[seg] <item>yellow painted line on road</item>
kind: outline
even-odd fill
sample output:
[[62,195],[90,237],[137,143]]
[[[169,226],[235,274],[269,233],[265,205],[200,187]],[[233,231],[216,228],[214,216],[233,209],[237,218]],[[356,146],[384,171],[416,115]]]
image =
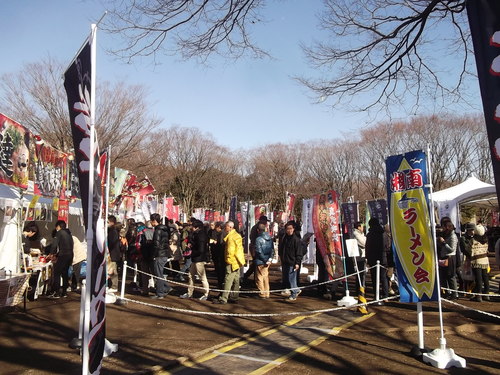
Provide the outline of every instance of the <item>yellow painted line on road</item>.
[[158,375],[170,375],[187,367],[193,367],[216,357],[220,355],[220,353],[225,353],[254,341],[260,338],[268,336],[276,332],[282,328],[292,326],[296,324],[306,318],[318,315],[320,313],[309,315],[296,317],[282,324],[276,328],[270,329],[260,333],[247,339],[241,340],[234,343],[218,349],[217,350],[202,356],[193,361],[189,360],[184,361],[179,367],[175,368],[171,371],[161,371],[154,374]]
[[319,345],[329,337],[333,335],[337,335],[339,333],[344,329],[346,329],[369,318],[376,313],[370,313],[370,314],[362,316],[358,318],[344,324],[338,327],[334,327],[329,333],[314,340],[309,343],[298,348],[294,350],[266,365],[250,373],[249,375],[262,375],[266,373],[279,365],[284,363],[291,358],[297,354],[306,352],[308,350],[312,347]]

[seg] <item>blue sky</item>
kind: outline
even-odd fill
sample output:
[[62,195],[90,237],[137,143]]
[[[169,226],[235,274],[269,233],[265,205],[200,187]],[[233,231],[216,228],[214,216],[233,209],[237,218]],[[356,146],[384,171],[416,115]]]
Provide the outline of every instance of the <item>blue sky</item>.
[[[327,104],[314,104],[311,93],[290,77],[312,74],[305,61],[299,46],[300,41],[307,44],[314,38],[320,36],[315,15],[322,7],[322,1],[289,0],[285,1],[270,1],[267,9],[262,12],[270,23],[255,30],[255,41],[274,56],[274,60],[258,60],[244,59],[234,62],[218,58],[210,61],[210,67],[199,65],[194,61],[185,62],[175,57],[160,57],[161,65],[153,66],[151,59],[136,60],[127,65],[104,52],[114,40],[103,32],[98,33],[97,79],[114,82],[119,80],[131,84],[142,84],[150,90],[151,111],[163,120],[162,127],[167,128],[173,125],[196,127],[211,134],[218,143],[232,149],[256,147],[277,142],[301,142],[313,139],[341,137],[342,133],[354,131],[370,124],[369,116],[333,110]],[[23,65],[50,56],[60,61],[69,63],[89,33],[91,23],[99,19],[105,10],[98,0],[48,0],[44,1],[24,0],[20,1],[1,1],[0,8],[2,19],[0,26],[0,38],[4,57],[0,66],[0,74],[19,71]]]

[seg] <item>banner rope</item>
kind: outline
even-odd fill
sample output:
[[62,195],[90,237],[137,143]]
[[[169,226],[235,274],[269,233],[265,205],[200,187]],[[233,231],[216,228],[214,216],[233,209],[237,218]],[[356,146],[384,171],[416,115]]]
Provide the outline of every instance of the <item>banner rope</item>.
[[487,312],[469,307],[453,301],[446,299],[441,299],[448,303],[458,306],[464,309],[469,310],[482,314],[498,319],[500,319],[500,316]]
[[[226,313],[206,311],[192,310],[167,306],[158,305],[128,298],[117,297],[117,299],[121,299],[125,301],[134,303],[146,306],[175,312],[199,315],[221,316],[236,317],[270,317],[285,316],[308,315],[318,314],[350,309],[359,307],[361,304],[322,309],[307,311],[298,311],[278,313]],[[399,298],[399,295],[379,300],[384,301],[392,299]],[[372,301],[367,303],[370,304],[378,302],[380,301]]]
[[466,295],[476,296],[487,297],[500,297],[500,294],[488,293],[490,294],[482,293],[468,292],[459,290],[455,290],[447,288],[441,287],[442,290],[448,291],[454,293],[458,293]]
[[[304,289],[312,288],[341,281],[349,277],[357,276],[357,272],[351,274],[339,277],[339,278],[309,285],[297,287],[297,289],[303,290]],[[126,267],[131,269],[137,272],[148,276],[156,279],[160,279],[165,280],[169,283],[175,285],[185,287],[187,288],[190,285],[172,280],[168,280],[166,277],[162,278],[157,276],[132,267],[127,264]],[[255,294],[264,292],[275,293],[284,292],[290,289],[284,288],[286,289],[276,289],[267,291],[253,290],[240,290],[239,293],[244,294]],[[223,289],[210,288],[208,292],[225,292],[225,290]],[[205,289],[201,286],[194,285],[194,289],[205,291]],[[366,272],[370,269],[377,266],[373,266],[359,272]],[[168,267],[163,268],[167,270],[173,270]],[[172,271],[181,272],[181,271],[174,270]]]

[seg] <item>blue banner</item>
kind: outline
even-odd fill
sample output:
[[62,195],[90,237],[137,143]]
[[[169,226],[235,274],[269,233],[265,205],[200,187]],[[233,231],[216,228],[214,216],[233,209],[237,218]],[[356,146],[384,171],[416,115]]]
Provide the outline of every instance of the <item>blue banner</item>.
[[436,281],[436,257],[430,219],[428,181],[426,162],[426,154],[422,151],[415,151],[404,154],[392,156],[386,159],[386,170],[390,225],[393,241],[393,252],[397,269],[400,297],[400,302],[434,301],[438,299],[438,289]]

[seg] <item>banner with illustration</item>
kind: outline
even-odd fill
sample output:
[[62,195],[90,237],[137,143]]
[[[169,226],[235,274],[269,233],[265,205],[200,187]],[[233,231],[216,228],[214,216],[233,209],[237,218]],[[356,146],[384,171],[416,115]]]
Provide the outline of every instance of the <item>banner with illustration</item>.
[[68,158],[67,155],[44,143],[37,142],[35,146],[35,155],[34,159],[35,169],[34,194],[49,197],[54,197],[65,198],[65,193],[67,181],[67,176],[66,167]]
[[316,241],[328,273],[330,280],[334,279],[343,275],[344,271],[342,256],[342,248],[340,228],[338,195],[333,189],[326,193],[313,196],[314,199],[312,219]]
[[283,220],[286,222],[290,220],[293,214],[293,210],[295,203],[295,194],[287,192],[286,194],[286,198],[285,209],[283,216]]
[[0,113],[0,183],[15,186],[26,190],[28,187],[30,160],[30,132],[17,122]]
[[393,248],[399,284],[400,302],[436,301],[438,297],[438,290],[436,280],[436,262],[433,237],[431,227],[427,185],[428,181],[426,161],[426,154],[422,151],[413,151],[405,154],[392,156],[386,159],[386,174],[390,224],[393,241]]

